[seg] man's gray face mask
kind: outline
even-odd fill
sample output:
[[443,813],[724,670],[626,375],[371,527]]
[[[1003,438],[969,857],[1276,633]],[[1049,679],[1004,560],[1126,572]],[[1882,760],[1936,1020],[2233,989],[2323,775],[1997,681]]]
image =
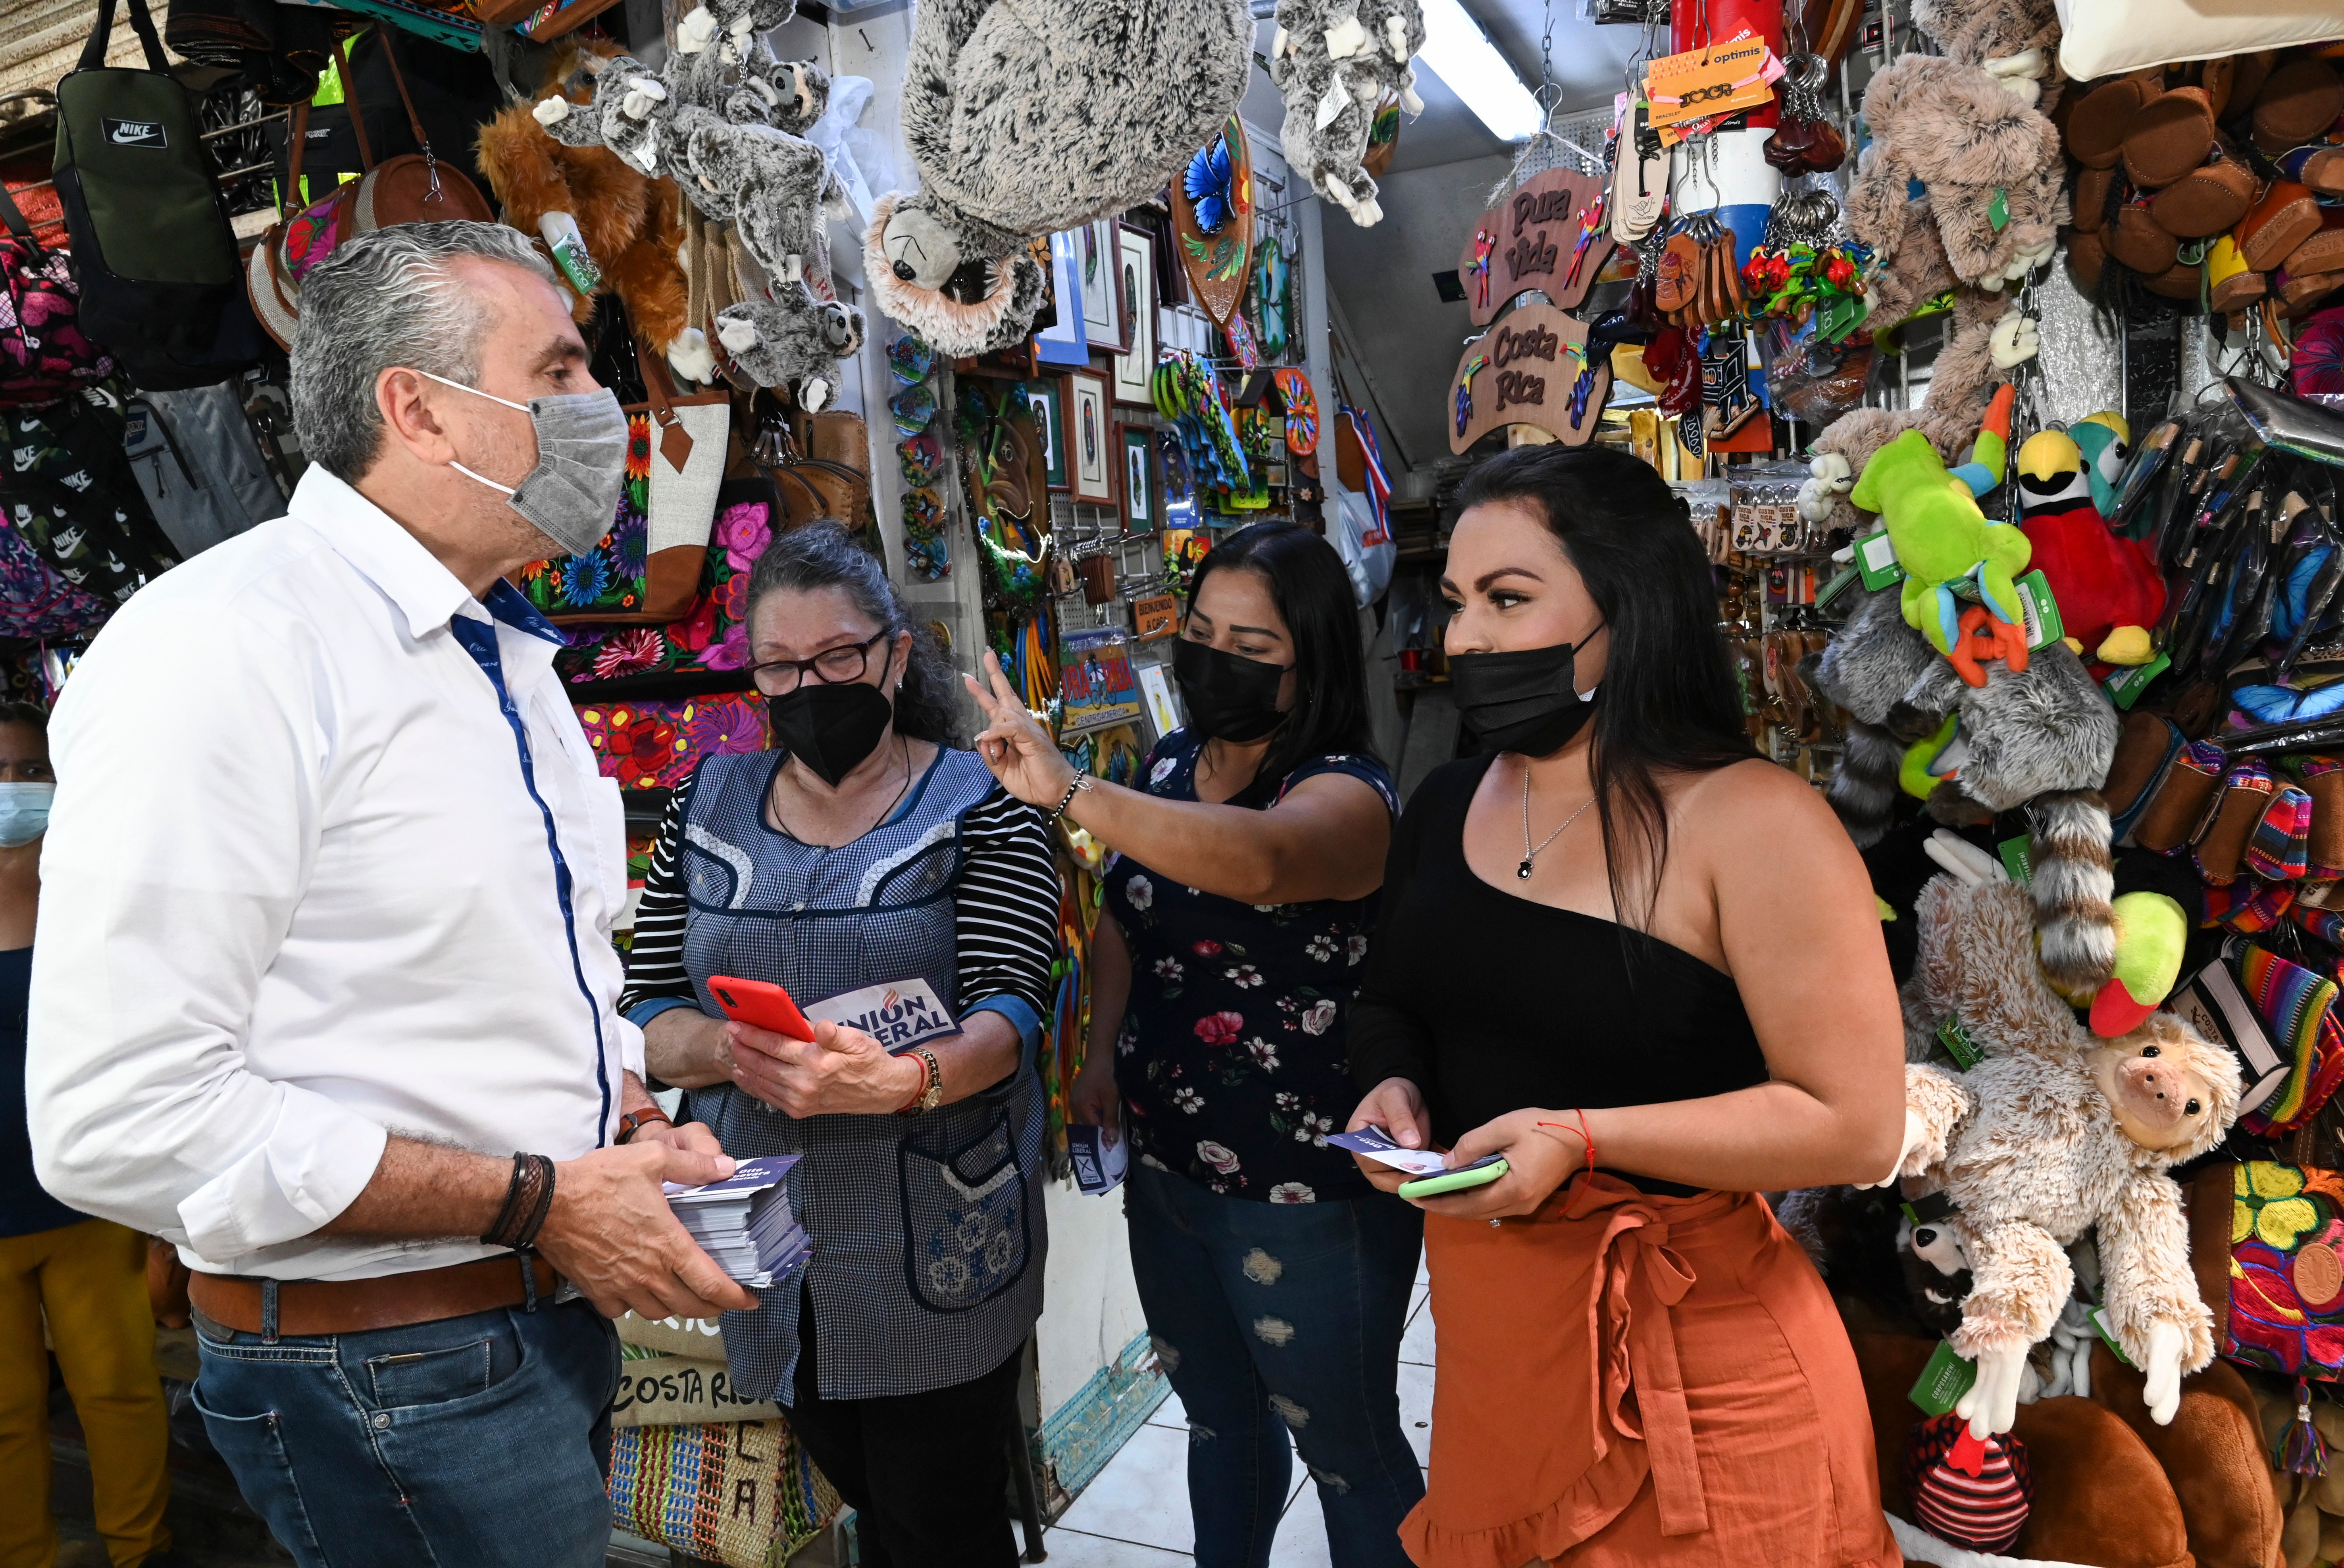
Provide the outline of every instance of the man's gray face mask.
[[612,528],[623,487],[629,442],[628,417],[611,389],[534,397],[525,406],[427,372],[417,372],[429,378],[530,414],[538,449],[538,463],[517,487],[508,487],[452,461],[456,470],[507,496],[511,508],[567,554],[582,554],[593,549]]

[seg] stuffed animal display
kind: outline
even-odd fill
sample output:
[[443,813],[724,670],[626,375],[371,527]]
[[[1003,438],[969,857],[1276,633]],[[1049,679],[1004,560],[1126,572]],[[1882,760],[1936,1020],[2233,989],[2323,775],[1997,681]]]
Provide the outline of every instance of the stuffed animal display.
[[827,101],[828,78],[812,63],[777,61],[760,35],[792,15],[794,0],[720,0],[718,6],[695,9],[679,26],[678,48],[664,70],[654,73],[629,55],[588,58],[598,77],[590,102],[557,93],[540,98],[531,113],[554,141],[573,148],[602,147],[647,176],[665,176],[707,220],[732,226],[742,251],[764,275],[752,297],[718,309],[710,324],[734,366],[761,386],[794,386],[801,407],[815,410],[828,401],[832,364],[859,350],[864,330],[862,312],[834,298],[822,245],[824,216],[844,215],[844,193],[821,151],[796,133],[811,126]]
[[[508,223],[526,233],[541,234],[564,256],[554,232],[566,228],[582,241],[586,261],[567,263],[585,274],[574,312],[581,321],[591,312],[594,293],[617,292],[643,341],[664,351],[677,374],[692,381],[705,381],[713,368],[702,332],[687,320],[685,277],[676,256],[682,239],[678,192],[671,180],[652,179],[601,146],[566,146],[548,135],[529,102],[512,103],[480,130],[477,157]],[[582,62],[616,55],[615,46],[597,41],[559,60],[552,92],[573,105],[588,102],[593,83]]]
[[1417,0],[1279,0],[1268,69],[1285,101],[1281,142],[1290,167],[1363,227],[1381,221],[1377,183],[1365,166],[1370,131],[1382,106],[1394,102],[1411,118],[1422,112],[1410,61],[1424,41],[1425,30]]
[[1979,1437],[2011,1429],[2027,1349],[2048,1335],[2075,1284],[2066,1248],[2096,1227],[2107,1331],[2147,1375],[2146,1400],[2153,1420],[2171,1422],[2183,1374],[2205,1367],[2214,1353],[2213,1324],[2190,1268],[2180,1191],[2166,1171],[2218,1144],[2236,1115],[2241,1089],[2236,1060],[2168,1013],[2152,1013],[2138,1029],[2115,1040],[2100,1040],[2084,1030],[2035,963],[2032,910],[2023,893],[2001,880],[1943,878],[1925,889],[1918,909],[1924,957],[1915,981],[1924,1006],[1957,1023],[1984,1059],[1962,1072],[1921,1063],[1907,1066],[1907,1143],[1897,1171],[1943,1192],[1956,1211],[1947,1221],[1974,1275],[1954,1347],[1977,1362],[1977,1381],[1955,1409]]
[[1161,190],[1237,107],[1251,67],[1254,25],[1245,0],[1071,0],[1045,13],[1005,0],[926,0],[915,11],[902,100],[902,126],[921,189],[880,199],[864,239],[867,278],[884,312],[947,355],[977,355],[1026,337],[1045,288],[1042,269],[1029,253],[1029,241],[1125,210]]

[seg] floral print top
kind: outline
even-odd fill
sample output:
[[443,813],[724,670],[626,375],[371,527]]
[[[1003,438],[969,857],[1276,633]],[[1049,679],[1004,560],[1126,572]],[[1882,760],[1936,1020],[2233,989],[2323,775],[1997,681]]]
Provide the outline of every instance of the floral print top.
[[[1345,1013],[1361,979],[1378,898],[1257,907],[1186,887],[1121,856],[1106,873],[1106,895],[1130,951],[1133,971],[1127,1013],[1117,1040],[1116,1073],[1135,1154],[1226,1196],[1283,1203],[1356,1199],[1373,1191],[1349,1154],[1325,1141],[1342,1129],[1359,1097],[1348,1074]],[[1164,738],[1148,759],[1147,789],[1167,799],[1193,800],[1200,741],[1183,729]],[[1280,783],[1278,796],[1318,773],[1347,773],[1372,786],[1396,817],[1399,804],[1389,773],[1371,755],[1326,754],[1300,764]]]

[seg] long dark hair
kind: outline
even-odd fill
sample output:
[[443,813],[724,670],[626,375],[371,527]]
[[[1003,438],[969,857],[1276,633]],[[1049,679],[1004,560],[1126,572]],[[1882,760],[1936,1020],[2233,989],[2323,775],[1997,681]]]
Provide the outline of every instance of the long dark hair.
[[[1623,925],[1648,928],[1668,849],[1668,824],[1660,776],[1710,771],[1757,755],[1744,729],[1739,686],[1719,620],[1711,568],[1683,504],[1650,467],[1624,452],[1550,445],[1516,447],[1473,468],[1459,492],[1460,508],[1491,503],[1525,504],[1540,514],[1584,583],[1612,636],[1601,692],[1595,704],[1590,762],[1615,916]],[[1623,861],[1646,872],[1642,899],[1633,916],[1624,896]]]
[[894,726],[898,734],[946,746],[958,746],[956,690],[950,664],[932,629],[911,619],[880,562],[837,519],[819,518],[774,537],[753,566],[748,591],[748,618],[753,622],[757,604],[774,590],[807,591],[841,588],[858,609],[893,634],[909,631],[913,637],[902,689],[894,694]]
[[1310,758],[1331,752],[1373,753],[1369,729],[1362,649],[1350,578],[1333,547],[1317,534],[1288,521],[1265,521],[1247,527],[1217,544],[1197,565],[1190,582],[1189,601],[1193,605],[1209,576],[1217,570],[1251,570],[1263,578],[1296,648],[1296,691],[1293,707],[1274,734],[1251,785],[1230,803],[1254,805],[1267,800],[1291,769]]

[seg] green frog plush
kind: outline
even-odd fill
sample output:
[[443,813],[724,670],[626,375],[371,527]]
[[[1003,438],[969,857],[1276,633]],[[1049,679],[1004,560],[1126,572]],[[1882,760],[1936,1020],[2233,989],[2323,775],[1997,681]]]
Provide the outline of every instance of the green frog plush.
[[1900,603],[1905,622],[1920,630],[1941,654],[1950,653],[1959,635],[1959,605],[1953,585],[1970,580],[1990,611],[2005,623],[2019,625],[2022,612],[2013,578],[2026,568],[2032,550],[2026,538],[2013,527],[1986,520],[1967,484],[1952,474],[1928,437],[1918,429],[1908,429],[1883,447],[1869,459],[1848,498],[1853,506],[1881,516],[1898,562],[1906,573]]

